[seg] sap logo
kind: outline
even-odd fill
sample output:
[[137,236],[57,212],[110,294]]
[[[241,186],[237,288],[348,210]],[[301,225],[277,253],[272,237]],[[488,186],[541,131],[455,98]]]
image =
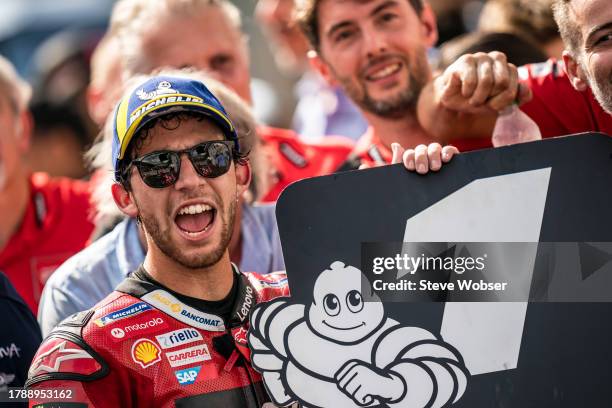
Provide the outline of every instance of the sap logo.
[[190,312],[186,310],[182,310],[180,314],[188,318],[201,324],[216,327],[220,325],[221,321],[217,319],[213,319],[204,317],[194,313],[190,313]]
[[185,328],[166,333],[156,336],[157,340],[163,349],[171,348],[177,346],[186,344],[200,340],[203,340],[203,338],[199,331],[191,328]]
[[143,302],[141,302],[119,310],[112,312],[94,321],[98,327],[102,327],[108,324],[125,318],[134,316],[148,310],[152,310],[151,306]]
[[193,384],[196,380],[201,369],[201,365],[200,366],[194,367],[178,371],[175,372],[176,377],[180,385],[188,385]]

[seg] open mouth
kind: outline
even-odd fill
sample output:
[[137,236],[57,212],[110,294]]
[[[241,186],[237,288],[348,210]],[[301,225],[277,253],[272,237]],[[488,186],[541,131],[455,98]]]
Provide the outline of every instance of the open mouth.
[[331,325],[324,320],[321,322],[331,328],[338,330],[352,330],[360,327],[365,326],[365,322],[362,322],[358,325],[351,327],[338,327]]
[[395,62],[397,63],[388,64],[374,70],[370,70],[370,72],[365,76],[366,80],[371,81],[376,81],[384,79],[389,77],[395,74],[400,70],[402,66],[402,62]]
[[194,238],[203,233],[208,231],[214,223],[216,215],[216,210],[208,204],[191,204],[180,208],[175,218],[175,223],[180,230],[187,235]]

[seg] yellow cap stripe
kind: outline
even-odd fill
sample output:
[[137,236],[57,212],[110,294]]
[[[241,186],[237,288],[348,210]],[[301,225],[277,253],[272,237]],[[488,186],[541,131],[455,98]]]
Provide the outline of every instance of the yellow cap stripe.
[[129,97],[126,97],[121,101],[117,111],[117,115],[116,124],[117,133],[120,143],[123,144],[123,135],[125,134],[128,125],[126,116],[129,105]]
[[[195,102],[177,101],[178,102],[173,102],[161,104],[152,108],[139,116],[129,127],[123,138],[120,137],[121,145],[120,153],[118,159],[122,159],[126,151],[130,141],[134,134],[139,124],[149,113],[161,108],[178,105],[189,105],[202,107],[217,114],[225,120],[232,131],[234,130],[232,123],[224,114],[215,108],[207,104]],[[183,96],[194,98],[203,99],[191,95],[179,94],[168,94],[161,97],[155,98],[142,105],[137,109],[134,110],[134,112],[146,105],[156,101],[158,99],[170,97]]]

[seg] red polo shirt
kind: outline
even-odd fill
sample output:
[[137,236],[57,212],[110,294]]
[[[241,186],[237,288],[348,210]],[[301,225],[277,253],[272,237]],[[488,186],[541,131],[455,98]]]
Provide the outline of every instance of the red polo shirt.
[[44,284],[52,272],[70,256],[83,249],[93,229],[93,225],[89,218],[90,206],[90,195],[88,183],[67,179],[52,179],[44,173],[35,173],[30,178],[30,199],[22,222],[7,244],[0,252],[0,269],[4,272],[31,309],[36,315],[39,300]]

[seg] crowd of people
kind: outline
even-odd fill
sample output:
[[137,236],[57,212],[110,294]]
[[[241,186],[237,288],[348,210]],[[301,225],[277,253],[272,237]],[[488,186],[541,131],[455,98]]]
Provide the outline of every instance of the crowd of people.
[[[90,58],[90,83],[81,98],[99,134],[83,159],[92,165],[88,180],[52,177],[33,164],[39,156],[55,160],[53,142],[32,155],[32,138],[40,122],[61,123],[62,111],[49,112],[31,100],[31,89],[6,59],[0,58],[0,294],[0,309],[9,323],[0,334],[0,391],[23,386],[41,390],[72,390],[74,401],[97,407],[142,406],[261,406],[269,400],[260,375],[251,367],[246,335],[248,313],[254,303],[290,294],[273,206],[285,186],[304,178],[395,163],[421,174],[438,170],[458,152],[489,147],[499,112],[515,103],[537,124],[544,138],[590,131],[612,134],[612,5],[606,0],[488,0],[489,16],[481,21],[478,34],[442,47],[443,61],[437,68],[428,62],[428,51],[439,42],[434,10],[424,0],[258,0],[256,15],[277,47],[277,61],[302,74],[295,131],[258,124],[253,114],[248,40],[242,30],[240,11],[228,0],[118,0],[113,10],[107,31]],[[507,18],[495,26],[495,9]],[[556,22],[561,41],[549,27]],[[332,94],[335,109],[325,109]],[[84,133],[93,124],[72,129]]]

